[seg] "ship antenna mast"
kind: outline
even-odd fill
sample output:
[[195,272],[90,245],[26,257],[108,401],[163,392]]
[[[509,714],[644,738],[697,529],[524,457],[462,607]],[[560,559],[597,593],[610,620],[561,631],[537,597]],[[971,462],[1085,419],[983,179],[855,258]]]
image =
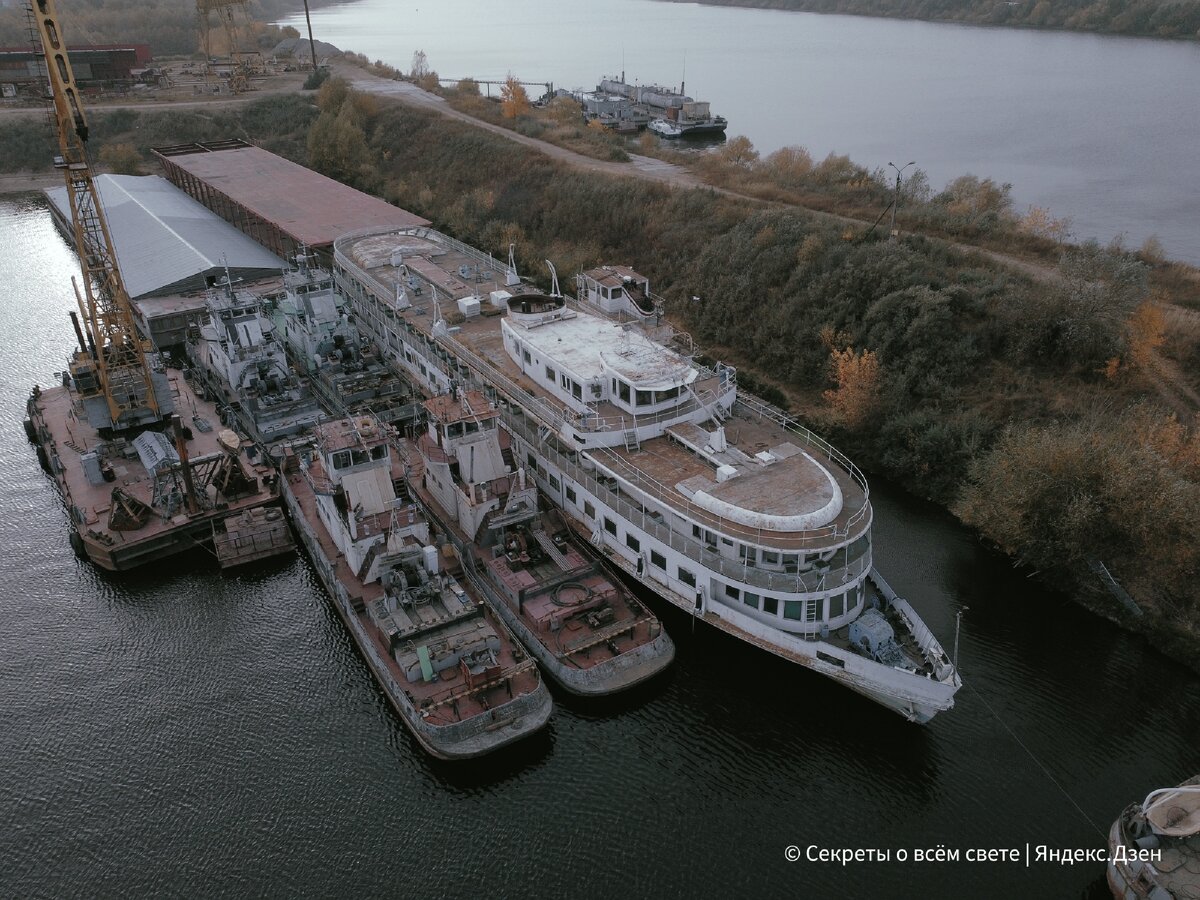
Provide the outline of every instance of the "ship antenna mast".
[[[89,128],[60,27],[55,0],[32,0],[29,9],[37,28],[53,101],[55,125],[61,154],[54,164],[64,172],[76,250],[81,264],[85,300],[84,324],[94,345],[97,388],[79,387],[84,395],[102,397],[107,407],[107,420],[92,424],[118,430],[162,420],[172,410],[160,408],[144,345],[136,331],[131,302],[122,279],[107,222],[93,178],[87,151]],[[86,354],[76,354],[72,374],[94,364]]]
[[559,284],[558,278],[555,267],[551,261],[547,259],[545,261],[551,273],[552,283],[550,296],[556,298],[562,298],[562,293]]
[[968,611],[969,607],[963,606],[956,614],[956,625],[954,649],[953,660],[953,664],[956,671],[958,670],[958,662],[959,640],[961,628],[961,619],[964,613]]

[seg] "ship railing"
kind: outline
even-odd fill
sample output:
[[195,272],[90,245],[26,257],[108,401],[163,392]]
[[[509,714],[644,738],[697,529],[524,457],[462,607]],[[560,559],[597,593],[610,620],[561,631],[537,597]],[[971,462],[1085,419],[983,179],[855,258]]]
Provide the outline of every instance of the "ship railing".
[[[556,466],[616,513],[665,545],[733,581],[782,594],[809,593],[833,589],[864,576],[870,567],[871,557],[868,544],[861,545],[854,552],[854,556],[840,566],[796,572],[770,570],[722,556],[708,544],[670,528],[660,515],[632,502],[616,490],[582,467],[578,460],[560,451],[548,442],[542,443],[537,431],[524,416],[510,413],[504,417],[506,426],[531,443],[538,445],[539,453],[552,457]],[[681,501],[680,506],[687,508],[689,504]],[[837,553],[850,554],[840,548]]]
[[866,477],[857,466],[842,452],[783,411],[750,394],[740,393],[734,405],[735,412],[741,410],[747,414],[771,420],[793,435],[801,439],[808,448],[816,450],[828,461],[836,464],[845,471],[863,492],[863,501],[859,508],[851,514],[846,524],[849,529],[865,516],[869,507],[869,487]]
[[766,532],[723,517],[701,506],[694,504],[677,489],[650,476],[610,448],[598,448],[592,451],[598,461],[603,455],[603,464],[618,478],[627,483],[631,488],[668,505],[681,508],[696,522],[728,539],[776,550],[804,550],[823,549],[832,542],[849,538],[856,526],[868,514],[869,506],[864,495],[863,506],[851,513],[843,524],[835,522],[823,527],[792,532]]

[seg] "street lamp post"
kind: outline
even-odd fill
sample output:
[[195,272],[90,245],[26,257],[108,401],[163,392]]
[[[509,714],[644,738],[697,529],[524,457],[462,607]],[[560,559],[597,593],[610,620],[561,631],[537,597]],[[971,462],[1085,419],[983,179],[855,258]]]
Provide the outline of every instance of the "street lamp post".
[[897,236],[896,225],[896,214],[900,199],[900,192],[902,172],[911,166],[915,165],[915,161],[911,161],[903,166],[898,167],[893,163],[889,161],[888,165],[896,170],[895,198],[892,205],[891,228],[891,239],[895,240]]

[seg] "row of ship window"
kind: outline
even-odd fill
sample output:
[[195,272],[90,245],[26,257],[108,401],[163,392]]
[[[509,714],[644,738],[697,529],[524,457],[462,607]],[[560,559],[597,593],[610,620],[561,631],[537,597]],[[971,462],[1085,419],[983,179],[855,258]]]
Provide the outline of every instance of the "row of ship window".
[[[834,595],[827,598],[813,598],[781,601],[779,598],[742,590],[727,584],[724,589],[727,597],[768,615],[777,616],[782,612],[783,618],[794,621],[813,622],[838,618],[856,603],[853,591]],[[680,582],[694,588],[697,584],[695,573],[679,566],[676,576]],[[664,573],[668,570],[665,557],[656,550],[650,549],[650,564]],[[641,553],[640,540],[634,535],[627,532],[625,538],[626,545],[636,553]],[[617,524],[607,516],[603,516],[603,528],[614,537],[619,537]],[[597,517],[593,503],[585,500],[583,507],[585,515],[594,521]],[[577,494],[569,483],[564,490],[567,501],[578,505]],[[761,550],[762,562],[779,562],[779,554]],[[551,489],[557,492],[561,485],[557,477],[547,473]],[[784,563],[797,560],[796,554],[783,554]],[[528,459],[531,467],[537,472],[536,458],[531,453]],[[825,599],[829,600],[827,613],[822,617],[822,606]],[[870,541],[865,534],[856,543]],[[753,552],[754,548],[744,548]]]

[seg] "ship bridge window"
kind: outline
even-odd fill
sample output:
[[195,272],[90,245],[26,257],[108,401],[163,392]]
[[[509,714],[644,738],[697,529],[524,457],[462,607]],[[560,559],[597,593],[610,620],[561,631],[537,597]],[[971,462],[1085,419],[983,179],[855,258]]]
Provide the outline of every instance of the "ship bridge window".
[[612,379],[612,386],[614,393],[628,406],[631,401],[631,389],[628,384],[617,379]]
[[845,611],[845,607],[846,593],[840,593],[829,598],[829,619],[834,619],[843,615]]
[[462,436],[463,432],[463,423],[459,422],[447,424],[445,428],[447,438],[456,438]]
[[638,390],[636,392],[636,404],[639,406],[649,406],[654,404],[654,396],[652,391]]
[[349,451],[337,451],[332,456],[332,463],[334,468],[348,468],[351,464],[351,455]]
[[369,452],[361,450],[355,450],[351,452],[353,466],[365,463],[369,461],[371,457]]
[[464,423],[465,433],[470,434],[478,432],[480,429],[480,425],[477,421],[469,420]]

